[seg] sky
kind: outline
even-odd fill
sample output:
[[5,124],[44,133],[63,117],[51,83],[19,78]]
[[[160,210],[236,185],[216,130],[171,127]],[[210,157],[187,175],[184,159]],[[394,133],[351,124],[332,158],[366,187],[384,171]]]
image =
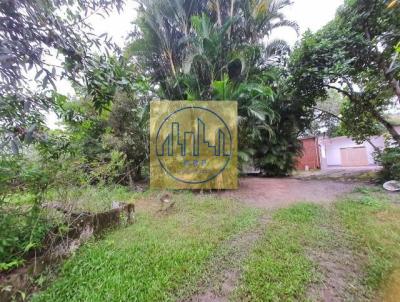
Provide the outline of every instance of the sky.
[[[343,4],[344,0],[293,0],[293,4],[283,9],[282,11],[288,20],[296,21],[300,28],[300,35],[309,29],[314,32],[321,28],[327,23],[334,18],[337,8]],[[292,47],[299,38],[293,29],[285,28],[276,29],[271,36],[271,38],[278,38],[286,40]]]
[[[296,21],[299,24],[301,33],[303,33],[308,29],[314,32],[334,18],[336,10],[343,2],[343,0],[293,0],[293,4],[290,6],[283,9],[282,12],[286,15],[287,19]],[[126,0],[126,5],[124,10],[120,15],[116,12],[105,18],[98,16],[91,17],[90,21],[96,32],[99,34],[107,32],[120,47],[124,47],[125,39],[131,29],[131,22],[136,18],[136,10],[133,1]],[[298,38],[295,32],[289,29],[280,29],[275,31],[274,36],[287,40],[291,46],[294,44]]]
[[[288,20],[292,20],[297,22],[300,28],[300,36],[297,36],[293,29],[285,28],[281,28],[274,31],[271,36],[271,39],[277,38],[286,40],[292,47],[300,37],[302,33],[309,29],[314,32],[319,29],[334,18],[336,10],[343,2],[343,0],[293,0],[293,4],[287,7],[282,10]],[[136,6],[132,0],[126,0],[126,5],[121,13],[115,11],[104,18],[98,15],[91,16],[88,20],[92,25],[96,34],[100,34],[107,33],[113,40],[116,44],[123,48],[125,44],[127,36],[132,28],[131,22],[136,18]],[[66,80],[57,83],[57,87],[60,93],[65,94],[73,94],[73,90]],[[57,119],[54,113],[49,113],[46,118],[49,128],[57,128]]]
[[[334,18],[336,10],[343,2],[343,0],[293,0],[293,4],[290,6],[283,9],[282,12],[286,15],[287,19],[296,21],[300,28],[300,32],[303,33],[308,29],[314,32]],[[131,22],[136,18],[136,11],[134,1],[126,0],[126,5],[122,13],[118,14],[115,10],[109,17],[103,18],[100,16],[92,16],[89,21],[93,26],[97,34],[101,34],[107,32],[120,47],[124,46],[125,40],[131,28]],[[290,45],[294,45],[298,38],[295,32],[289,29],[278,29],[273,33],[272,37],[277,37],[285,39]]]

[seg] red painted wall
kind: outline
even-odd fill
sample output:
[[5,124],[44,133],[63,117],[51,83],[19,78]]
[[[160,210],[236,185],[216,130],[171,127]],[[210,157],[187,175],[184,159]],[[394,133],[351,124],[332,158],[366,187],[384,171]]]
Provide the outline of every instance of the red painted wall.
[[307,138],[299,140],[302,142],[303,150],[302,156],[298,158],[298,161],[296,167],[297,170],[304,170],[306,165],[311,169],[319,169],[320,167],[319,151],[318,148],[317,138],[313,137],[311,138]]

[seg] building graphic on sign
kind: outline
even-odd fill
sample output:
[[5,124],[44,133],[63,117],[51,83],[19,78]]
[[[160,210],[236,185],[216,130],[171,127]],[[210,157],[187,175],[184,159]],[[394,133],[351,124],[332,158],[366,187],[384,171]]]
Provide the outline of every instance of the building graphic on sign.
[[220,102],[216,101],[169,101],[151,102],[150,131],[150,183],[152,187],[177,189],[184,188],[237,188],[237,103],[229,101]]
[[[226,145],[226,138],[227,134],[218,127],[216,134],[215,144],[211,144],[206,138],[207,125],[199,118],[197,118],[197,129],[194,131],[184,131],[180,126],[180,122],[171,122],[171,130],[157,152],[157,156],[174,156],[178,154],[184,156],[188,155],[197,156],[205,155],[210,156],[231,156],[230,147]],[[205,149],[200,147],[202,144],[206,145],[207,154],[201,154],[201,150]]]

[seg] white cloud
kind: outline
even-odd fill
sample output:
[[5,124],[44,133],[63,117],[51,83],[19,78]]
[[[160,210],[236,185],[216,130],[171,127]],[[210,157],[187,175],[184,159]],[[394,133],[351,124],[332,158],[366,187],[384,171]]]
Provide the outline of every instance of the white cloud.
[[126,38],[129,33],[132,29],[132,23],[136,17],[137,13],[137,6],[135,2],[127,0],[122,12],[118,13],[115,9],[109,16],[105,15],[103,19],[103,17],[99,15],[94,15],[88,19],[89,23],[93,26],[95,34],[101,35],[99,34],[107,33],[119,47],[123,48],[125,44]]
[[[285,8],[282,11],[288,20],[296,21],[300,28],[300,35],[304,33],[309,28],[313,33],[322,27],[334,18],[337,8],[345,2],[342,0],[294,0],[293,5]],[[299,38],[293,30],[288,28],[282,28],[274,31],[270,38],[277,38],[286,40],[292,47]]]

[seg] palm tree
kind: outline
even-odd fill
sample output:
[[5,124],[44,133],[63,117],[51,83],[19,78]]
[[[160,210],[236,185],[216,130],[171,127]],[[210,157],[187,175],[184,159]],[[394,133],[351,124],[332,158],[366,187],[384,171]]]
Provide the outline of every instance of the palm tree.
[[[227,66],[229,57],[225,53],[229,51],[236,54],[239,50],[242,54],[247,51],[243,48],[256,46],[261,48],[260,53],[268,54],[267,58],[288,50],[287,44],[283,40],[271,41],[264,46],[264,40],[269,37],[272,31],[278,27],[287,26],[297,30],[297,24],[284,18],[281,9],[290,4],[290,0],[246,0],[242,1],[228,0],[210,0],[206,1],[186,0],[136,0],[140,3],[139,16],[136,22],[139,29],[139,40],[136,32],[133,36],[136,38],[129,48],[128,55],[140,57],[140,61],[153,69],[153,75],[156,80],[171,78],[175,80],[180,72],[189,73],[191,65],[196,57],[202,56],[205,65],[214,65],[218,60],[225,59],[224,65]],[[204,58],[210,53],[203,47],[210,41],[209,45],[225,52],[222,57]],[[253,55],[248,58],[242,58],[242,67],[254,64]],[[223,75],[220,70],[216,70],[219,74],[215,79],[221,80]],[[175,81],[170,81],[169,85],[176,85]],[[255,54],[254,50],[246,52]],[[172,87],[168,87],[173,91]]]
[[273,138],[275,130],[272,125],[276,125],[280,115],[273,107],[274,92],[270,85],[268,71],[274,64],[274,58],[280,58],[290,49],[284,40],[268,40],[272,31],[285,25],[298,31],[297,23],[286,19],[280,10],[290,4],[290,0],[210,0],[206,1],[186,0],[138,0],[140,7],[136,30],[132,35],[134,40],[127,50],[127,55],[136,59],[136,61],[160,88],[159,92],[160,98],[175,99],[214,99],[218,100],[233,99],[238,100],[239,110],[239,121],[246,132],[246,138],[260,142],[264,136]]

